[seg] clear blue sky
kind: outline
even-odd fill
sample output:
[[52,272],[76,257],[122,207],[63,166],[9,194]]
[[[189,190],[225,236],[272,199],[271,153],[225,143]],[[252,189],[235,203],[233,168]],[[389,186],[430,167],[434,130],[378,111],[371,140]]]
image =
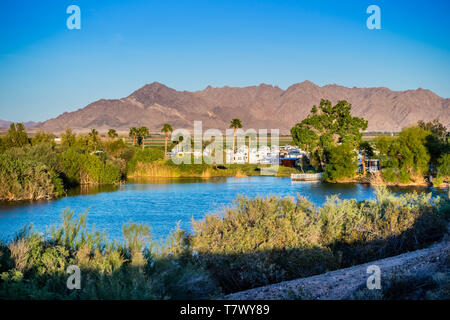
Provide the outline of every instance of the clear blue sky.
[[[50,0],[1,0],[0,9],[0,119],[15,121],[44,120],[67,111],[73,111],[101,98],[118,98],[126,96],[147,83],[157,81],[179,90],[200,90],[208,86],[244,86],[265,83],[277,85],[284,89],[295,83],[308,80],[320,85],[335,83],[340,85],[364,87],[383,86],[395,90],[427,88],[444,97],[450,97],[450,1],[374,1],[297,0],[293,1],[201,0],[117,1],[95,0],[80,1]],[[67,30],[66,25],[66,9],[71,3],[81,7],[81,30]],[[381,30],[369,30],[366,26],[366,7],[376,3],[381,9]]]

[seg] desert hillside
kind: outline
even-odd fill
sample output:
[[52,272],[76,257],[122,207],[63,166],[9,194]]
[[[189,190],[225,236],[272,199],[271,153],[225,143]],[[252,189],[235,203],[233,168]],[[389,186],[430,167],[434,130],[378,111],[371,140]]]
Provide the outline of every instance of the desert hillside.
[[282,133],[288,133],[290,128],[297,122],[301,121],[309,112],[312,106],[319,103],[322,97],[335,102],[342,99],[349,101],[353,106],[354,115],[361,116],[369,120],[368,131],[399,131],[402,127],[413,124],[420,120],[430,121],[437,118],[448,127],[450,123],[450,99],[441,98],[431,91],[422,89],[402,91],[393,91],[383,87],[375,88],[351,88],[335,85],[318,86],[311,82],[306,81],[291,86],[284,91],[278,87],[264,84],[247,87],[228,87],[214,88],[209,86],[203,90],[194,92],[177,91],[157,82],[146,85],[125,98],[112,100],[102,99],[74,112],[66,113],[44,122],[37,124],[36,128],[57,132],[63,131],[67,126],[79,131],[95,128],[102,131],[112,127],[120,131],[125,131],[134,126],[146,126],[152,131],[160,130],[163,123],[170,122],[174,128],[192,128],[194,120],[202,120],[204,128],[227,128],[231,118],[240,118],[246,128],[279,128]]

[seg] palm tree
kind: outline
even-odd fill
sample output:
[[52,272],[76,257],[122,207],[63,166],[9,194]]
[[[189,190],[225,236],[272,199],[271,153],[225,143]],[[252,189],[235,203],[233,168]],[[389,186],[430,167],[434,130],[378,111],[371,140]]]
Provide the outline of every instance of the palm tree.
[[165,156],[167,153],[167,145],[168,137],[169,133],[173,132],[173,129],[170,124],[166,123],[162,126],[164,127],[160,130],[165,134]]
[[233,152],[236,152],[235,148],[236,144],[236,132],[238,128],[242,128],[242,124],[240,119],[235,118],[231,120],[230,127],[234,129],[233,142]]
[[145,137],[149,135],[150,134],[148,128],[144,126],[143,126],[138,129],[138,137],[139,135],[142,139],[142,149],[146,148],[145,147]]
[[118,135],[115,129],[109,129],[107,134],[110,139],[113,140],[117,137],[118,137]]
[[88,134],[90,142],[92,143],[94,147],[94,151],[97,151],[98,137],[99,134],[97,130],[95,129],[91,129],[91,132]]
[[133,138],[133,146],[135,146],[136,140],[136,138],[138,134],[138,129],[136,127],[132,127],[129,132],[129,136]]

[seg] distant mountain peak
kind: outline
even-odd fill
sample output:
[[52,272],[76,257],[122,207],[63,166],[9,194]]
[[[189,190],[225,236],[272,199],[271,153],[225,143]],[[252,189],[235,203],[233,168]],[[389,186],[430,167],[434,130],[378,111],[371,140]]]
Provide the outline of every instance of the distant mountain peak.
[[99,100],[78,111],[63,114],[56,118],[37,124],[37,128],[57,132],[63,131],[67,126],[79,131],[87,130],[94,125],[100,130],[111,128],[126,132],[132,126],[144,125],[155,131],[159,131],[162,123],[171,123],[174,128],[192,128],[194,120],[202,120],[204,129],[209,128],[226,129],[231,118],[240,118],[245,128],[279,128],[282,133],[288,133],[292,126],[306,117],[313,106],[318,104],[322,98],[331,100],[334,104],[339,100],[346,100],[353,105],[352,113],[369,120],[368,131],[399,131],[402,127],[413,124],[419,120],[430,121],[437,118],[446,126],[450,127],[450,99],[443,99],[431,91],[420,88],[416,90],[394,91],[384,87],[368,88],[350,88],[336,84],[319,86],[307,80],[300,83],[294,84],[285,90],[273,85],[262,83],[257,86],[242,87],[216,87],[208,86],[203,90],[193,92],[175,90],[157,82],[150,83],[135,91],[128,97],[116,100]]

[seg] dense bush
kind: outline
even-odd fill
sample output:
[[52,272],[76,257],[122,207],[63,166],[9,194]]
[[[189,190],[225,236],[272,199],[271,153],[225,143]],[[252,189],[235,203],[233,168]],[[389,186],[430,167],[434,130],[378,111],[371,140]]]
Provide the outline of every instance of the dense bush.
[[100,153],[99,155],[93,154],[87,154],[80,150],[70,148],[59,154],[59,159],[62,173],[63,173],[66,180],[70,185],[85,184],[108,184],[120,182],[121,176],[120,170],[115,166]]
[[[218,289],[208,276],[208,272],[193,266],[190,262],[181,260],[164,247],[151,251],[152,245],[149,234],[148,227],[135,225],[124,226],[124,236],[127,240],[123,245],[108,241],[104,235],[97,232],[89,231],[86,226],[86,213],[74,220],[72,212],[66,212],[63,217],[64,221],[61,227],[53,229],[48,238],[30,231],[23,232],[7,246],[0,245],[0,298],[5,299],[176,299],[206,298],[219,293]],[[69,290],[66,285],[67,277],[66,270],[69,265],[78,265],[82,273],[80,290]]]
[[127,167],[129,172],[134,172],[138,163],[148,163],[164,159],[164,149],[154,148],[152,149],[137,149],[132,156],[128,163]]
[[357,158],[357,154],[352,149],[351,145],[342,145],[334,147],[330,147],[327,152],[328,152],[328,163],[325,167],[325,169],[323,177],[324,181],[332,182],[336,182],[343,179],[348,178],[352,178],[355,174],[358,168]]
[[63,193],[63,186],[58,174],[43,163],[29,159],[21,159],[9,154],[4,153],[0,155],[0,200],[31,200],[50,199]]
[[283,280],[307,276],[329,270],[361,263],[413,250],[440,239],[445,232],[450,213],[449,209],[442,200],[430,200],[431,195],[421,195],[415,194],[396,197],[382,188],[377,191],[377,198],[372,201],[357,202],[353,200],[342,201],[335,197],[330,198],[322,208],[316,209],[312,204],[301,198],[296,201],[290,198],[278,199],[273,197],[252,199],[242,198],[237,199],[235,208],[226,210],[222,215],[209,215],[202,221],[194,222],[194,232],[190,240],[193,250],[198,252],[205,267],[210,270],[225,291],[230,292]]
[[[411,126],[413,127],[403,128],[398,137],[381,136],[376,138],[376,147],[379,152],[379,155],[383,169],[383,176],[387,182],[399,182],[406,185],[416,178],[423,179],[423,177],[428,171],[429,167],[430,155],[427,146],[427,138],[432,134],[428,131],[418,126]],[[384,171],[390,171],[385,173]]]

